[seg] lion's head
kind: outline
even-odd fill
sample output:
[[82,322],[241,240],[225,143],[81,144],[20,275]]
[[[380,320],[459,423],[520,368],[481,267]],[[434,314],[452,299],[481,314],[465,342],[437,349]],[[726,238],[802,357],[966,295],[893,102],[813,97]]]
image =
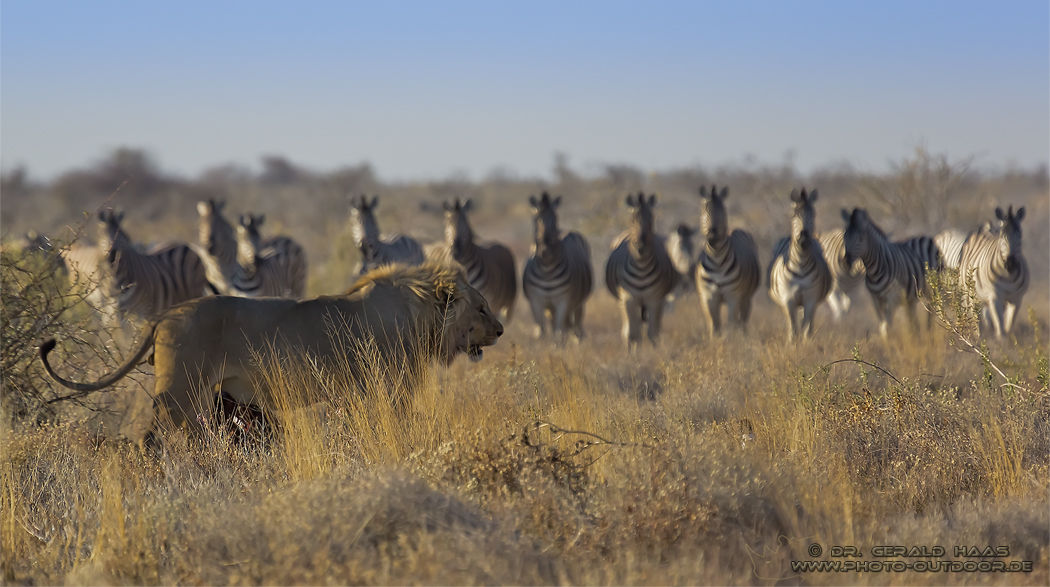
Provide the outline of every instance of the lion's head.
[[430,261],[424,265],[412,266],[397,264],[377,268],[363,275],[347,294],[367,294],[376,286],[392,287],[403,295],[413,314],[413,321],[428,341],[431,356],[441,359],[446,365],[451,363],[460,352],[466,353],[472,361],[479,361],[483,354],[482,347],[493,345],[504,332],[503,326],[492,312],[487,301],[467,280],[459,268]]

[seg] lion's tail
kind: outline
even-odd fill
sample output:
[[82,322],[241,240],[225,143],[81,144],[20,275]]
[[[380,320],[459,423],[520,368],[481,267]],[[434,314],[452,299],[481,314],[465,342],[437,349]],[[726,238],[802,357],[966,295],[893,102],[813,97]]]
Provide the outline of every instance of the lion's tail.
[[74,391],[85,392],[97,391],[113,385],[138,366],[149,349],[154,345],[154,333],[157,323],[153,322],[143,329],[139,346],[135,350],[133,356],[129,357],[116,371],[93,383],[78,383],[67,380],[58,375],[49,364],[47,356],[56,346],[55,338],[51,338],[43,342],[39,348],[40,357],[46,372],[56,381],[63,386]]

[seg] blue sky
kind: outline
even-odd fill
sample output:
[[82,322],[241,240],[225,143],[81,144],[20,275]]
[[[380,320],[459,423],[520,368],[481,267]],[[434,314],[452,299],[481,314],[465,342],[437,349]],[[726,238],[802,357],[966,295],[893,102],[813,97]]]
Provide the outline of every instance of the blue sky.
[[876,172],[910,154],[919,143],[955,159],[973,156],[981,166],[1038,165],[1050,161],[1050,9],[1047,2],[528,2],[169,2],[5,2],[0,5],[0,163],[6,169],[22,164],[39,180],[96,162],[118,145],[146,148],[165,170],[190,175],[225,162],[256,166],[261,155],[278,154],[319,172],[368,161],[384,179],[430,179],[462,172],[477,180],[498,167],[520,175],[548,175],[556,152],[568,154],[571,166],[586,171],[606,163],[628,163],[652,170],[738,162],[748,155],[777,164],[790,152],[801,171],[843,161]]

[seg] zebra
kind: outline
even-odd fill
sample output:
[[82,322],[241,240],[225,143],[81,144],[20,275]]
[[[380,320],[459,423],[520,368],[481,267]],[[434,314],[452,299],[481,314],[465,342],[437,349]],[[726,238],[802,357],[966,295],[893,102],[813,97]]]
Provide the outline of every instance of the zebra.
[[696,244],[694,238],[698,230],[682,223],[667,237],[666,247],[673,264],[680,275],[679,285],[672,294],[672,298],[677,298],[691,291],[695,291],[695,272],[697,260]]
[[997,338],[1001,338],[1004,332],[1009,334],[1012,329],[1014,319],[1029,285],[1030,277],[1029,267],[1022,251],[1022,237],[1021,222],[1025,217],[1025,207],[1019,207],[1015,214],[1012,205],[1004,212],[1000,206],[994,210],[1001,226],[997,234],[991,231],[978,233],[967,240],[962,252],[959,275],[960,284],[966,291],[973,285],[978,301],[984,304],[984,315],[991,323]]
[[887,338],[896,306],[903,302],[914,331],[918,332],[918,321],[914,310],[920,294],[929,294],[925,270],[940,270],[940,260],[937,248],[930,237],[916,237],[903,242],[890,242],[883,231],[870,218],[866,210],[855,207],[852,212],[842,209],[842,217],[848,223],[844,235],[845,261],[850,265],[856,257],[862,259],[865,267],[865,283],[872,298],[876,313],[880,321],[880,333],[883,338]]
[[615,241],[606,265],[605,278],[608,291],[619,300],[623,321],[622,336],[629,348],[634,348],[641,340],[641,323],[647,323],[647,337],[655,345],[660,332],[663,313],[668,296],[678,285],[679,275],[667,251],[664,237],[655,234],[653,208],[656,202],[655,194],[647,198],[640,192],[637,197],[628,194],[625,204],[632,209],[629,230]]
[[370,203],[365,195],[356,200],[351,197],[351,229],[355,245],[360,249],[362,259],[360,271],[362,275],[370,270],[380,266],[397,262],[412,265],[422,264],[425,258],[423,249],[419,242],[408,236],[398,235],[389,239],[381,240],[379,227],[374,215],[374,211],[377,205],[378,196],[374,196]]
[[260,297],[265,296],[299,298],[304,296],[307,268],[305,253],[300,245],[288,237],[274,237],[263,241],[259,230],[265,219],[265,215],[249,215],[240,215],[236,233],[238,270],[234,274],[231,286],[244,297]]
[[711,337],[721,331],[721,306],[724,302],[728,308],[728,319],[744,330],[750,317],[752,297],[760,285],[761,275],[754,238],[746,231],[738,229],[729,234],[724,201],[728,194],[728,188],[724,186],[719,194],[713,184],[709,194],[703,186],[699,191],[702,203],[700,232],[706,237],[698,259],[695,278],[698,292],[702,302],[702,310],[706,315]]
[[217,293],[215,289],[207,280],[204,265],[199,256],[186,244],[167,245],[151,253],[143,253],[137,250],[121,225],[125,213],[106,209],[98,211],[98,217],[102,230],[98,249],[105,261],[101,265],[108,268],[108,274],[101,282],[102,295],[110,302],[115,302],[116,318],[123,322],[128,314],[148,318],[176,304],[212,293]]
[[942,254],[943,268],[958,270],[961,262],[963,249],[968,240],[976,235],[994,235],[990,222],[986,222],[976,231],[968,232],[957,229],[947,229],[937,235],[934,240]]
[[224,217],[225,201],[210,199],[198,202],[197,208],[200,216],[198,253],[204,262],[209,282],[222,294],[243,297],[274,296],[299,298],[304,295],[308,265],[303,247],[290,238],[281,236],[263,240],[259,233],[259,228],[265,219],[264,215],[249,217],[248,231],[254,231],[255,251],[252,256],[267,257],[268,277],[259,276],[254,262],[246,265],[241,263],[237,231]]
[[463,269],[469,283],[484,296],[493,310],[500,314],[500,320],[506,324],[512,319],[517,290],[517,279],[515,261],[512,253],[507,247],[499,243],[476,245],[474,234],[466,214],[473,209],[472,200],[468,199],[462,203],[458,197],[453,202],[445,201],[443,206],[445,213],[445,242],[428,249],[428,257],[440,262],[457,264]]
[[827,299],[828,305],[832,312],[834,320],[838,321],[850,309],[851,303],[850,293],[858,287],[864,280],[865,272],[862,259],[857,258],[851,263],[846,262],[845,250],[843,237],[844,229],[834,229],[819,234],[818,239],[821,246],[826,263],[831,271],[832,281],[832,288]]
[[222,214],[227,202],[210,198],[205,201],[199,201],[197,205],[199,215],[198,254],[205,263],[207,278],[223,295],[245,295],[232,286],[232,281],[239,268],[237,261],[238,248],[235,229]]
[[[832,284],[832,276],[819,242],[813,233],[815,214],[813,204],[819,195],[817,189],[807,193],[804,187],[801,192],[792,189],[790,197],[794,205],[791,220],[791,236],[782,239],[776,244],[768,271],[768,293],[772,300],[784,309],[788,324],[788,340],[792,341],[799,331],[803,338],[808,338],[812,333],[815,308],[829,295]],[[797,322],[799,307],[803,312],[801,323]]]
[[556,335],[565,336],[571,328],[579,340],[585,335],[582,326],[585,303],[592,292],[594,282],[590,248],[585,238],[579,232],[571,231],[562,237],[558,227],[556,209],[561,204],[561,196],[552,199],[547,192],[543,192],[540,199],[530,195],[529,202],[533,210],[534,242],[531,255],[526,262],[522,277],[523,294],[529,301],[537,327],[537,337],[546,337],[549,329]]

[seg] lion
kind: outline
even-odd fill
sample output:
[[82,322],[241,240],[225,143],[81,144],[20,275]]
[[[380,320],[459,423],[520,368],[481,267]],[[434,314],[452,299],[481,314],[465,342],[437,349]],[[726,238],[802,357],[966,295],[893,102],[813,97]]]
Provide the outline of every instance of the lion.
[[52,337],[38,349],[46,372],[62,386],[78,392],[94,392],[115,384],[141,363],[151,346],[154,350],[155,382],[153,428],[166,416],[173,424],[199,430],[206,418],[194,417],[199,410],[214,410],[216,388],[230,395],[235,401],[268,410],[280,402],[265,385],[258,363],[260,350],[286,356],[298,355],[329,367],[349,364],[355,377],[375,363],[362,364],[361,348],[373,348],[384,362],[405,369],[437,359],[448,365],[462,352],[475,362],[482,358],[484,346],[494,345],[504,330],[483,296],[455,268],[429,263],[421,266],[389,265],[364,274],[345,294],[303,300],[217,296],[200,298],[176,305],[150,320],[138,336],[141,341],[126,362],[114,372],[93,383],[77,383],[62,378],[52,368],[47,357],[56,344]]

